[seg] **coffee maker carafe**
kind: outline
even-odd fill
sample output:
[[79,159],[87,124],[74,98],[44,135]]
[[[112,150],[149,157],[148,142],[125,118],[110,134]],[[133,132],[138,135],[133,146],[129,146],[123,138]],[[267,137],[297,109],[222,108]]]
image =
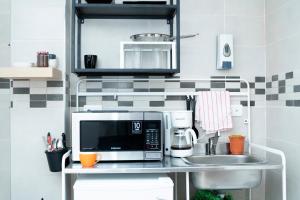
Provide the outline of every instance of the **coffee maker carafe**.
[[192,155],[193,153],[193,144],[197,143],[197,138],[196,134],[192,128],[192,111],[172,111],[170,112],[164,112],[165,130],[165,149],[164,151],[165,155],[170,155],[174,157],[187,157]]
[[174,133],[171,148],[171,156],[176,157],[187,157],[192,155],[193,153],[193,143],[194,145],[197,141],[197,138],[195,133],[194,130],[189,128],[190,129],[177,129]]

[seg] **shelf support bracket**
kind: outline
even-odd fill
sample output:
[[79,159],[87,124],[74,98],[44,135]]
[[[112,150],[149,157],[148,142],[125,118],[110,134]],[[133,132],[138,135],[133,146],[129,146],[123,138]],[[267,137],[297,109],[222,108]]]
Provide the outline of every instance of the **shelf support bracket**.
[[84,19],[79,19],[81,24],[84,24]]

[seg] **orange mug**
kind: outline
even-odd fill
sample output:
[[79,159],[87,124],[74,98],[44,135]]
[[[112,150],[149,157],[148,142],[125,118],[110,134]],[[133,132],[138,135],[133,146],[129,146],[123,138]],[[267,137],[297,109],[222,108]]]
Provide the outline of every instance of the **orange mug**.
[[231,135],[230,137],[229,135],[230,145],[230,150],[231,154],[236,155],[240,155],[244,154],[244,149],[245,137],[241,135]]
[[80,161],[82,165],[83,168],[90,168],[94,167],[95,164],[101,160],[101,158],[100,154],[99,154],[92,152],[80,152]]

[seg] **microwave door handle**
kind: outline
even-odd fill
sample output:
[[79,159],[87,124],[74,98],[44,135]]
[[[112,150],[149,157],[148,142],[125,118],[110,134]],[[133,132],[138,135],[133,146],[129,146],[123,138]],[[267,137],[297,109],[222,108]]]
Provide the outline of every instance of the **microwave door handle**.
[[165,129],[168,130],[169,130],[171,126],[170,123],[170,115],[168,112],[165,116],[165,121],[166,121],[165,125]]

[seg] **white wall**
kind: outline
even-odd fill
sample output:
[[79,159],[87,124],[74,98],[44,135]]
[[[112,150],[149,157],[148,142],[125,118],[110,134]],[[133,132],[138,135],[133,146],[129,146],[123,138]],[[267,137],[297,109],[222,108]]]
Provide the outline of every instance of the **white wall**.
[[[11,140],[10,139],[10,93],[9,84],[10,86],[9,80],[0,79],[0,158],[1,156],[0,165],[0,199],[10,199],[10,147]],[[0,67],[6,67],[10,65],[10,49],[9,45],[10,41],[10,13],[11,15],[10,8],[10,0],[0,0],[0,61]]]
[[[61,184],[60,173],[51,173],[48,168],[42,136],[45,136],[49,131],[55,136],[59,136],[64,130],[64,111],[65,105],[63,101],[59,102],[47,102],[47,107],[43,108],[33,108],[29,107],[30,101],[30,94],[36,94],[48,95],[50,93],[55,93],[64,94],[64,87],[55,88],[48,88],[45,81],[25,81],[14,81],[14,87],[28,87],[30,92],[29,94],[13,94],[12,99],[15,105],[11,110],[11,136],[12,140],[11,149],[12,158],[11,175],[11,200],[28,199],[38,199],[45,198],[43,200],[60,199],[61,191]],[[12,42],[12,62],[28,61],[31,62],[36,62],[36,52],[43,50],[56,54],[59,60],[59,68],[65,71],[65,1],[59,0],[30,0],[26,1],[20,0],[12,0],[12,34],[11,38]]]
[[[268,81],[273,86],[267,90],[267,95],[279,95],[278,100],[271,100],[267,102],[267,145],[280,149],[284,151],[287,157],[287,188],[288,200],[295,200],[299,199],[300,176],[299,175],[300,160],[296,150],[300,147],[299,124],[300,109],[294,101],[300,99],[299,93],[294,93],[294,85],[300,85],[300,59],[299,55],[300,49],[300,25],[299,21],[300,17],[300,2],[297,0],[289,0],[285,1],[277,0],[266,0],[266,21],[267,55],[267,71]],[[268,177],[267,186],[266,199],[271,200],[281,200],[281,183],[280,174],[274,172],[270,172]],[[285,80],[285,93],[278,94],[279,83]],[[285,77],[288,72],[293,72],[293,78],[289,78]],[[279,81],[275,79],[272,80],[272,76],[279,75]],[[292,104],[286,104],[288,99]]]
[[10,5],[11,7],[11,1],[9,0],[0,0],[1,7],[0,8],[0,53],[0,67],[6,66],[6,67],[10,65],[10,49],[9,45],[11,36],[10,24],[11,12]]
[[[187,77],[207,78],[213,75],[236,75],[254,82],[256,76],[265,76],[265,58],[264,1],[260,0],[183,0],[182,5],[182,34],[200,32],[200,37],[182,41],[182,50],[181,61],[182,71],[180,76]],[[11,114],[12,124],[11,128],[12,138],[12,200],[25,199],[59,199],[60,191],[60,183],[59,174],[52,174],[48,170],[41,137],[49,131],[58,134],[64,130],[64,105],[48,108],[30,108],[22,106],[29,102],[27,97],[22,96],[14,99],[21,106],[13,108]],[[12,0],[12,61],[35,61],[36,52],[40,50],[48,50],[57,54],[60,60],[60,68],[64,70],[65,46],[64,1],[58,0],[31,0],[27,1],[17,0]],[[84,26],[90,26],[96,32],[96,36],[91,35],[91,29],[83,33],[91,37],[82,45],[87,48],[83,53],[95,52],[100,55],[100,60],[107,53],[113,55],[113,62],[118,54],[118,42],[112,39],[107,43],[101,39],[105,36],[129,39],[129,35],[145,30],[150,31],[167,31],[166,21],[158,21],[154,23],[148,22],[136,25],[132,22],[119,22],[113,25],[106,22],[100,26],[95,25],[94,21],[86,22]],[[234,69],[228,72],[215,70],[216,54],[216,36],[220,33],[233,33],[235,37],[235,57],[236,65]],[[262,142],[265,137],[265,122],[264,96],[255,96],[255,100],[260,103],[253,110],[254,119],[262,124],[254,127],[254,136],[256,140]],[[255,191],[258,199],[263,199],[264,193]],[[122,33],[115,29],[116,24],[123,29]],[[25,142],[29,148],[22,149],[21,145]],[[115,47],[115,53],[108,51],[112,46]],[[42,87],[37,91],[44,91]],[[129,23],[131,28],[126,29]],[[35,13],[33,16],[27,13]],[[105,33],[107,27],[109,31]],[[17,165],[21,162],[22,166]]]
[[[11,167],[11,153],[10,149],[11,145],[10,126],[10,89],[6,89],[0,88],[0,158],[1,156],[0,163],[0,199],[2,200],[6,199],[10,200],[10,193],[11,187],[10,189]],[[1,81],[0,79],[0,83],[1,85]]]

